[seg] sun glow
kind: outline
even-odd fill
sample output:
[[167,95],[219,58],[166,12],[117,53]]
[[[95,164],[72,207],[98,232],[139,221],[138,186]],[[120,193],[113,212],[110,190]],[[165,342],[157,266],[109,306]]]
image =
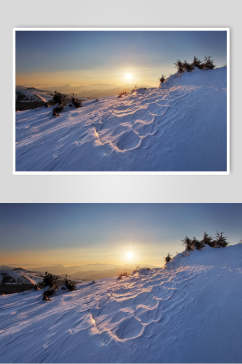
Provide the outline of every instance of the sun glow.
[[129,261],[130,262],[134,260],[134,252],[132,251],[128,251],[125,253],[125,257],[126,261]]
[[134,75],[132,73],[128,72],[124,74],[124,80],[129,83],[133,82],[134,80]]

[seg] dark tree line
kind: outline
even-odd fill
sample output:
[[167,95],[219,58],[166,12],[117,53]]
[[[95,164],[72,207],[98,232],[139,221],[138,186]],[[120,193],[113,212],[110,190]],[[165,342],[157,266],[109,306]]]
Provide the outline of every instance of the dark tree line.
[[180,60],[176,60],[178,61],[174,64],[177,68],[178,73],[189,72],[193,71],[196,68],[203,70],[210,70],[215,68],[215,64],[213,60],[210,56],[205,56],[203,60],[201,61],[198,57],[194,56],[193,61],[190,63],[185,60],[183,62]]
[[199,240],[195,237],[192,238],[192,239],[187,236],[183,239],[183,243],[184,243],[186,251],[190,251],[195,250],[195,249],[200,250],[206,246],[207,245],[213,248],[223,248],[227,246],[228,244],[227,239],[224,234],[223,232],[217,233],[216,234],[214,239],[205,232],[202,239],[200,240]]
[[[195,237],[192,238],[192,239],[187,236],[182,240],[185,246],[185,251],[201,250],[202,249],[207,245],[213,248],[225,248],[228,244],[227,238],[225,236],[223,232],[217,233],[216,234],[214,238],[213,238],[208,234],[205,231],[201,240],[199,240]],[[165,258],[165,264],[167,265],[172,259],[171,254],[170,256],[169,252]]]

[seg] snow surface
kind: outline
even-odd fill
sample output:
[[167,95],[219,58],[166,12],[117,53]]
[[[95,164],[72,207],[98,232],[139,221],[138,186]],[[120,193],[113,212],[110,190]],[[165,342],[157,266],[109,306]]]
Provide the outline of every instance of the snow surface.
[[115,96],[84,102],[84,107],[77,109],[66,107],[64,112],[57,118],[52,117],[52,108],[38,108],[33,110],[21,111],[16,112],[16,171],[222,171],[226,171],[227,139],[227,117],[226,112],[227,96],[226,75],[227,69],[224,67],[213,70],[196,70],[190,73],[176,74],[170,77],[162,88],[141,89],[126,96],[119,98]]
[[194,251],[188,256],[179,253],[166,269],[158,268],[128,277],[121,280],[109,279],[98,281],[94,284],[80,284],[76,291],[56,294],[49,303],[41,301],[42,291],[29,291],[0,297],[0,362],[156,362],[242,362],[241,334],[242,330],[242,243],[234,246],[219,249],[207,247],[200,251]]

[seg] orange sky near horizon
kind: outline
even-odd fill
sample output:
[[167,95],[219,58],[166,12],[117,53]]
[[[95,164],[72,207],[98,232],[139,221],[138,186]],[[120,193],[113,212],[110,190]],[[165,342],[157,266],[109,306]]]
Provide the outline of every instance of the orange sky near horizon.
[[127,264],[160,266],[165,256],[169,251],[172,254],[182,250],[182,246],[177,244],[175,245],[163,244],[159,249],[156,244],[150,244],[148,248],[142,243],[126,243],[122,242],[119,247],[117,244],[113,249],[109,248],[91,249],[93,248],[80,248],[78,249],[74,248],[60,249],[38,250],[35,251],[27,250],[15,252],[1,252],[0,265],[27,265],[40,266],[60,264],[71,266],[91,264],[105,264],[122,265]]
[[[155,87],[159,86],[159,79],[161,75],[161,68],[143,68],[130,65],[130,66],[117,69],[96,69],[95,71],[85,70],[74,70],[42,72],[20,72],[16,73],[16,85],[21,85],[21,86],[42,88],[46,87],[48,88],[53,87],[53,88],[67,85],[71,87],[81,87],[101,89],[103,88],[130,87],[138,86],[139,87],[146,86]],[[174,73],[175,71],[175,67],[167,67],[162,71],[167,75]],[[130,79],[127,78],[127,74],[131,75]]]

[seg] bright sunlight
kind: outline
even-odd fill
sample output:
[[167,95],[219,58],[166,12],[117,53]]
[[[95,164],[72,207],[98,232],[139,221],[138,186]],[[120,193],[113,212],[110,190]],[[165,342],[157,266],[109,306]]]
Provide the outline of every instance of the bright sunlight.
[[126,82],[130,83],[134,81],[134,75],[132,73],[128,72],[124,74],[124,78]]
[[126,260],[130,262],[134,260],[134,252],[132,251],[127,251],[125,254],[125,256]]

